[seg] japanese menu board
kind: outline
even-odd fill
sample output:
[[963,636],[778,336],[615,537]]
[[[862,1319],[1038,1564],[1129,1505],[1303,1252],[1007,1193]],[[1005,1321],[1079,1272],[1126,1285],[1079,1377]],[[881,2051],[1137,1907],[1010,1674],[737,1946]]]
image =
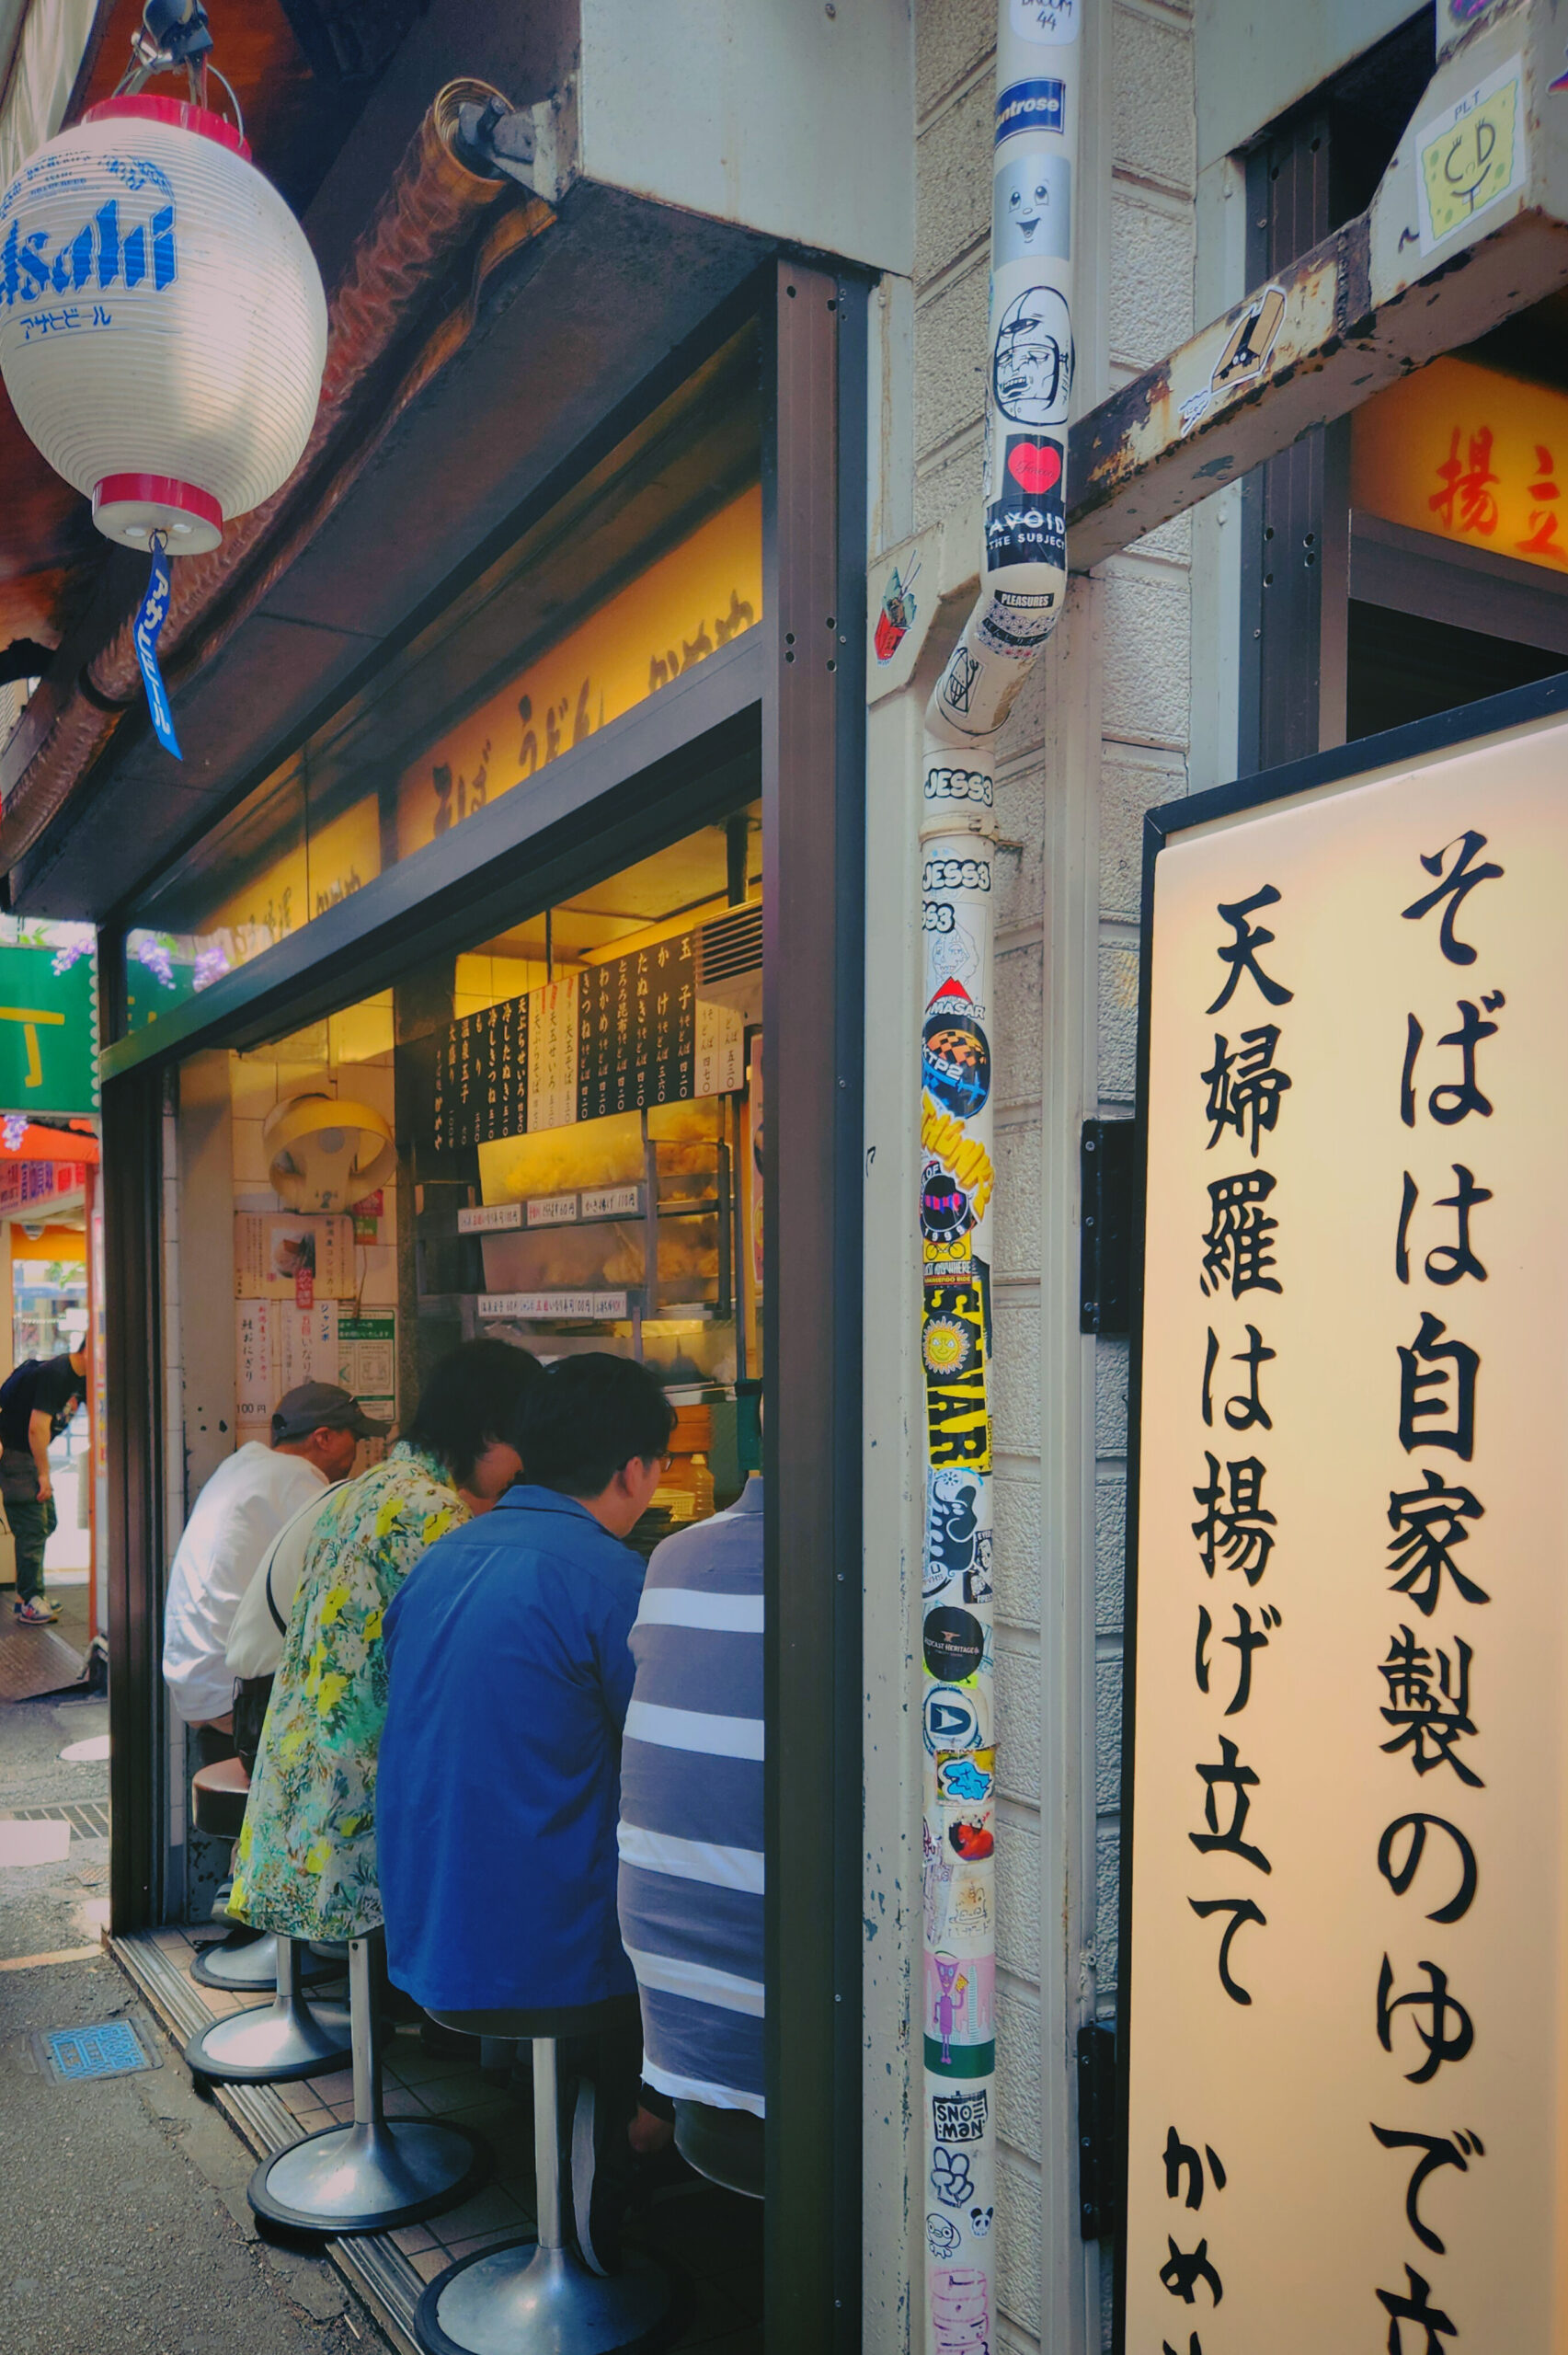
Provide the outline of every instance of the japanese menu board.
[[435,1144],[445,1151],[740,1086],[743,1020],[735,1009],[697,998],[697,936],[694,930],[583,969],[523,995],[467,1015],[452,1025],[438,1052],[434,1106]]
[[1559,2190],[1568,2149],[1564,1798],[1568,1795],[1568,1501],[1559,1472],[1568,1406],[1568,1084],[1561,1009],[1568,1001],[1566,729],[1561,723],[1176,834],[1156,859],[1150,975],[1147,1217],[1136,1562],[1136,1686],[1127,2035],[1129,2101],[1124,2349],[1196,2355],[1564,2349],[1568,2344],[1568,2255]]

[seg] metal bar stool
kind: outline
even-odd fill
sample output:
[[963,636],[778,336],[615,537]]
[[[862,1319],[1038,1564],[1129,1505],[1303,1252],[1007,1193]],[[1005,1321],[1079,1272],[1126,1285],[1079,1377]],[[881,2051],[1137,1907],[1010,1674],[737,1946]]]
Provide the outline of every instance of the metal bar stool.
[[[229,1993],[269,1991],[276,1986],[275,1944],[271,1937],[238,1924],[223,1937],[199,1948],[189,1970],[198,1982]],[[346,1976],[348,1965],[347,1945],[335,1952],[314,1941],[301,1956],[301,1980],[306,1987]]]
[[462,2031],[532,2041],[537,2236],[487,2249],[456,2262],[429,2282],[416,2306],[414,2335],[427,2355],[625,2355],[663,2345],[674,2318],[675,2289],[668,2274],[639,2252],[625,2252],[620,2270],[605,2278],[591,2271],[567,2244],[562,2193],[562,2140],[557,2065],[557,2039],[623,2025],[636,1996],[568,2009],[431,2013],[441,2024]]
[[[217,2020],[186,2042],[184,2057],[192,2073],[213,2082],[282,2082],[340,2068],[350,2056],[349,2016],[338,2005],[312,2006],[303,1996],[307,1950],[303,1943],[281,1936],[251,1941],[235,1951],[246,1957],[259,1949],[269,1960],[269,1975],[249,1983],[276,1990],[272,2003]],[[249,1779],[237,1757],[199,1769],[192,1781],[193,1816],[197,1828],[221,1838],[235,1839],[242,1829]],[[195,1970],[210,1985],[246,1987],[245,1981],[232,1982]],[[317,1963],[311,1975],[326,1975]]]
[[689,2165],[710,2181],[745,2197],[761,2200],[764,2196],[764,2126],[762,2119],[753,2114],[680,2097],[675,2100],[674,2146]]
[[349,1943],[349,1971],[354,2115],[352,2122],[314,2134],[261,2162],[246,2191],[252,2209],[267,2222],[296,2230],[338,2235],[390,2230],[457,2204],[477,2188],[489,2171],[486,2147],[468,2131],[431,2120],[386,2118],[383,2108],[382,2070],[383,2031],[377,2002],[384,1935],[378,1929]]

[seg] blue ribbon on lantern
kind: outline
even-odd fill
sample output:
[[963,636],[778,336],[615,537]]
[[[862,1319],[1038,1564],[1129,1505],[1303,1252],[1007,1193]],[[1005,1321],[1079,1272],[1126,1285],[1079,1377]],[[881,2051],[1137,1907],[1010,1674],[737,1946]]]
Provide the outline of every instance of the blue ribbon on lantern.
[[170,705],[157,660],[156,646],[170,602],[171,582],[166,536],[159,531],[152,535],[152,564],[148,586],[135,617],[133,636],[152,722],[159,741],[166,751],[177,759],[183,758],[174,727]]

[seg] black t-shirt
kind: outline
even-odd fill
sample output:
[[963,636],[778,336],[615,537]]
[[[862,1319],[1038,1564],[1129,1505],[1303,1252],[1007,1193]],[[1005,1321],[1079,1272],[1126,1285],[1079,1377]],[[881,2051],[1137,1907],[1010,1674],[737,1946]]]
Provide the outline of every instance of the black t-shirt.
[[35,1411],[50,1414],[53,1434],[63,1432],[85,1395],[85,1377],[75,1373],[68,1352],[46,1361],[28,1360],[0,1386],[0,1442],[7,1449],[29,1450],[30,1416]]

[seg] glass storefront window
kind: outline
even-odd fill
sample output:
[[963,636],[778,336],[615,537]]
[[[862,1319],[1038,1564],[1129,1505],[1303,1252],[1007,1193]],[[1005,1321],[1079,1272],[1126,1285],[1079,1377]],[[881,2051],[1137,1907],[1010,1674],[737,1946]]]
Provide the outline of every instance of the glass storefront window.
[[744,328],[537,522],[432,624],[399,652],[143,898],[126,942],[128,1026],[138,1030],[338,904],[396,862],[416,856],[501,794],[526,787],[549,763],[743,635],[761,615],[761,441],[755,329]]
[[[508,1338],[545,1360],[594,1349],[633,1356],[657,1369],[681,1415],[671,1478],[656,1500],[647,1539],[734,1496],[759,1457],[755,1407],[761,1321],[755,1067],[761,1017],[761,805],[751,804],[458,954],[420,960],[416,933],[407,974],[392,988],[248,1051],[227,1053],[233,1195],[185,1204],[182,1218],[234,1223],[237,1429],[260,1432],[278,1396],[302,1379],[342,1380],[383,1419],[406,1422],[429,1370],[456,1341],[483,1333]],[[297,1137],[296,1110],[315,1099],[319,1116]],[[374,1168],[362,1191],[352,1173]]]

